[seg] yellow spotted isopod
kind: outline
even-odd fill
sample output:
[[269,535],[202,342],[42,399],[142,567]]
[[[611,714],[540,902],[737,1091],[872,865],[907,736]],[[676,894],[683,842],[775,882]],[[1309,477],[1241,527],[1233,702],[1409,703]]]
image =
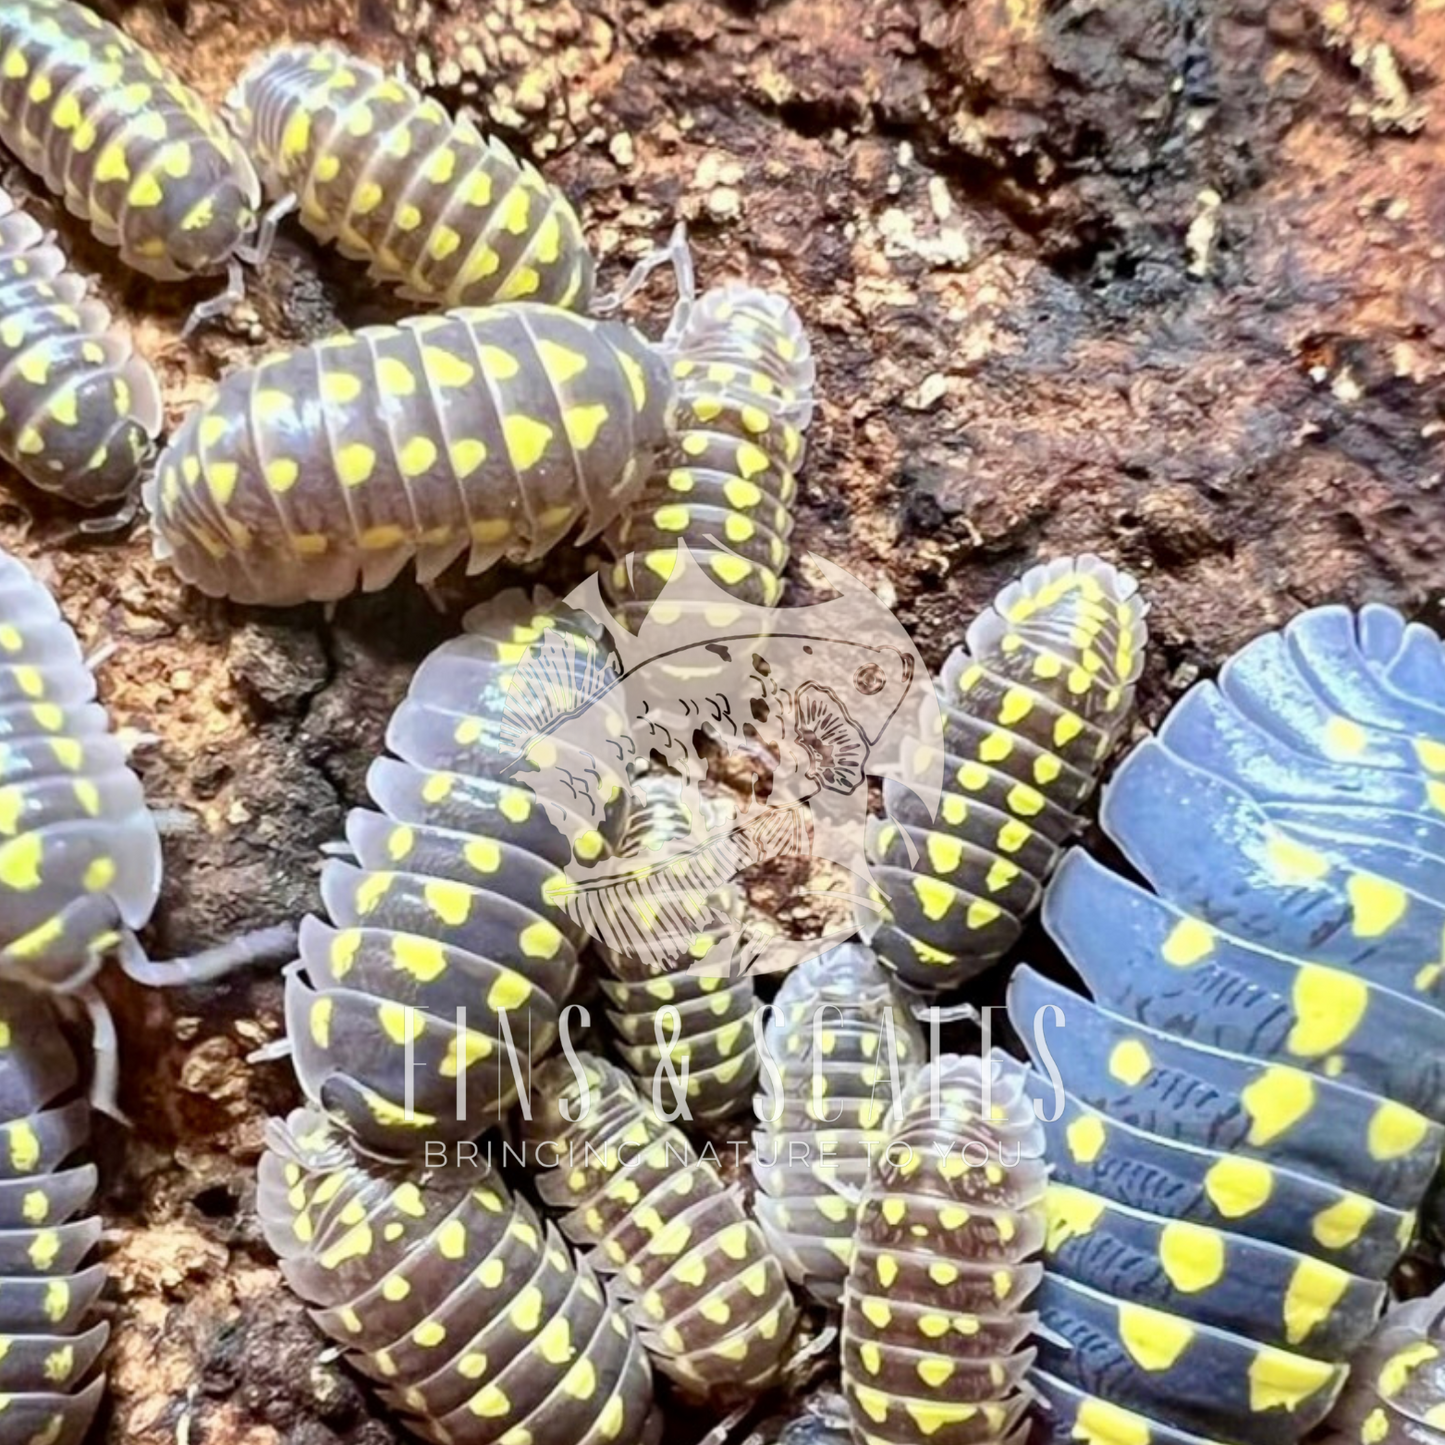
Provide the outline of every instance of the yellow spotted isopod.
[[1445,1289],[1437,1288],[1431,1295],[1397,1303],[1387,1311],[1364,1346],[1352,1357],[1349,1381],[1326,1424],[1328,1445],[1406,1445],[1410,1442],[1445,1440]]
[[52,1000],[20,983],[0,983],[0,1144],[0,1273],[4,1280],[0,1324],[5,1346],[0,1362],[4,1439],[8,1442],[50,1442],[54,1445],[81,1445],[103,1397],[106,1383],[101,1361],[110,1330],[95,1310],[107,1276],[103,1266],[89,1259],[101,1237],[102,1220],[89,1213],[99,1179],[94,1165],[78,1162],[90,1131],[90,1107],[76,1092],[81,1075]]
[[[596,948],[609,976],[599,979],[617,1052],[645,1092],[666,1061],[676,1072],[676,1084],[668,1089],[668,1108],[682,1102],[674,1096],[683,1091],[689,1114],[698,1119],[719,1119],[738,1110],[756,1082],[759,1061],[752,1021],[757,1007],[753,977],[704,971],[702,964],[725,953],[730,933],[743,928],[745,898],[734,884],[723,884],[709,900],[732,927],[715,921],[683,932],[667,925],[665,912],[653,919],[644,900],[638,900],[638,921],[646,921],[652,946],[644,957],[596,940]],[[711,830],[725,825],[731,813],[714,798],[700,795],[676,772],[633,766],[631,812],[617,849],[622,855],[659,856],[671,841],[692,837],[695,816]]]
[[296,197],[306,230],[352,259],[367,261],[373,280],[399,286],[405,298],[450,306],[527,299],[585,311],[592,295],[593,261],[583,241],[578,218],[564,194],[495,138],[488,138],[407,83],[334,46],[292,45],[265,53],[245,72],[227,103],[239,136],[258,163],[267,192],[275,198]]
[[537,1191],[557,1215],[562,1232],[611,1278],[613,1297],[624,1304],[654,1362],[687,1396],[720,1406],[749,1402],[778,1380],[786,1366],[798,1313],[781,1263],[761,1228],[750,1218],[739,1191],[728,1186],[709,1157],[658,1115],[627,1075],[607,1061],[586,1053],[547,1061],[535,1074],[531,1118],[522,1128],[538,1168]]
[[826,1307],[839,1308],[853,1255],[857,1203],[875,1159],[888,1143],[886,1124],[889,1109],[924,1061],[928,1048],[904,991],[868,949],[848,942],[808,959],[787,975],[767,1015],[765,1036],[768,1059],[753,1106],[757,1122],[750,1168],[757,1188],[753,1212],[791,1279]]
[[842,1382],[857,1439],[872,1445],[1020,1445],[1027,1438],[1030,1391],[1024,1380],[1035,1353],[1026,1346],[1037,1317],[1027,1309],[1042,1272],[1037,1257],[1045,1238],[1048,1171],[1025,1068],[996,1050],[988,1057],[943,1055],[918,1072],[892,1105],[886,1145],[879,1150],[859,1204],[854,1250],[842,1306]]
[[[881,958],[907,985],[930,992],[956,987],[999,959],[1017,940],[1097,783],[1105,760],[1130,722],[1147,639],[1145,608],[1134,577],[1088,554],[1041,564],[1010,584],[969,626],[963,644],[951,651],[935,683],[943,716],[933,709],[924,725],[937,731],[906,747],[901,776],[884,781],[884,818],[869,820],[866,847],[872,870],[871,907],[858,906],[860,930]],[[942,753],[942,788],[929,784]]]
[[437,647],[421,665],[386,731],[389,755],[374,762],[366,781],[376,809],[354,808],[345,826],[353,862],[329,858],[319,880],[327,920],[309,916],[300,927],[299,964],[288,976],[285,1002],[289,1053],[303,1093],[368,1153],[396,1158],[423,1154],[428,1141],[468,1141],[512,1106],[537,1062],[558,1040],[561,1012],[577,980],[585,933],[552,902],[570,864],[582,870],[609,857],[630,806],[624,773],[562,741],[539,740],[577,785],[558,809],[545,807],[517,764],[519,750],[507,726],[507,697],[518,666],[545,632],[565,638],[579,660],[606,658],[586,617],[512,589],[466,614],[464,634]]
[[[100,1237],[101,1223],[87,1214],[98,1183],[96,1169],[77,1160],[88,1138],[92,1104],[114,1113],[118,1070],[114,1025],[92,980],[99,965],[114,952],[137,978],[164,982],[166,966],[146,960],[135,933],[150,917],[160,890],[162,857],[158,832],[122,739],[112,731],[76,636],[45,587],[20,561],[0,551],[0,1271],[0,1437],[5,1441],[81,1445],[105,1389],[99,1362],[109,1327],[93,1317],[106,1272],[88,1259]],[[60,996],[89,1013],[94,1044],[89,1101],[51,996]]]
[[161,281],[231,271],[231,291],[239,295],[239,254],[246,251],[256,232],[260,185],[250,160],[204,101],[136,41],[74,0],[4,0],[0,5],[0,140],[108,245],[117,247],[126,264]]
[[716,586],[753,605],[772,606],[781,598],[805,435],[812,416],[815,369],[809,341],[796,309],[781,295],[736,283],[713,288],[680,309],[671,340],[678,412],[675,438],[640,492],[608,530],[605,540],[614,562],[603,574],[604,589],[615,610],[633,631],[673,575],[683,541]]
[[476,1153],[445,1168],[385,1164],[354,1151],[320,1113],[298,1109],[284,1121],[272,1120],[260,1169],[256,1212],[290,1287],[311,1307],[312,1318],[419,1439],[482,1445],[659,1445],[662,1421],[654,1401],[651,1369],[639,1335],[620,1308],[607,1298],[596,1275]]
[[1023,965],[1009,979],[1008,1017],[1035,1064],[1035,1092],[1051,1168],[1033,1386],[1042,1399],[1038,1436],[1056,1445],[1085,1439],[1230,1440],[1239,1445],[1286,1445],[1312,1437],[1350,1385],[1333,1437],[1368,1445],[1436,1439],[1440,1428],[1439,1296],[1370,1339],[1391,1279],[1429,1204],[1445,1141],[1445,987],[1440,959],[1445,922],[1445,650],[1437,633],[1383,605],[1313,607],[1234,652],[1215,678],[1198,681],[1118,766],[1098,808],[1100,825],[1129,870],[1111,868],[1076,847],[1054,872],[1042,909],[1042,922],[1085,993]]
[[581,521],[581,541],[595,535],[615,517],[667,441],[672,385],[667,357],[622,322],[593,320],[549,305],[512,303],[418,318],[330,338],[231,375],[180,427],[144,488],[158,554],[204,593],[277,607],[383,588],[414,558],[419,582],[430,582],[466,551],[472,574],[501,561],[539,558]]
[[34,485],[85,507],[121,500],[136,480],[162,423],[162,397],[157,377],[125,332],[113,327],[107,307],[87,295],[87,282],[69,267],[64,255],[33,218],[16,209],[10,197],[0,189],[0,425],[0,455]]

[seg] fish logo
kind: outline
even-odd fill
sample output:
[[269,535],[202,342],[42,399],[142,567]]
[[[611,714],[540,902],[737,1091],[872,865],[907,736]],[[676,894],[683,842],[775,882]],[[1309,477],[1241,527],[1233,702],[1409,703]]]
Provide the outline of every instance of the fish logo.
[[[925,666],[902,625],[872,591],[842,568],[815,556],[811,560],[834,594],[822,602],[772,609],[740,602],[716,586],[682,542],[669,581],[633,633],[612,617],[592,576],[565,599],[582,625],[547,629],[520,659],[509,680],[502,734],[516,753],[513,778],[531,788],[555,826],[570,836],[579,826],[595,826],[602,805],[626,808],[647,825],[621,829],[615,848],[592,859],[574,858],[548,899],[641,978],[677,969],[679,957],[730,975],[786,968],[852,934],[855,927],[798,945],[739,906],[739,878],[753,869],[791,859],[832,862],[852,877],[844,890],[829,889],[839,903],[869,905],[864,850],[869,775],[884,775],[921,716],[940,708]],[[598,781],[622,773],[629,779],[624,798],[606,797]],[[936,795],[942,784],[942,755],[935,778],[914,778]]]

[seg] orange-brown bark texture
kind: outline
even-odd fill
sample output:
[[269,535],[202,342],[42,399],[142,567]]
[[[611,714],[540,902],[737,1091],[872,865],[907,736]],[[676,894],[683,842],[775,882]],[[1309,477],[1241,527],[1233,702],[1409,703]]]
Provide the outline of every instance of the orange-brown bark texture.
[[[1137,571],[1150,598],[1156,647],[1143,693],[1147,721],[1251,634],[1325,600],[1385,600],[1436,624],[1445,524],[1441,445],[1445,331],[1445,0],[789,0],[765,6],[702,0],[143,0],[110,14],[218,103],[251,55],[278,41],[330,38],[406,73],[530,154],[578,203],[608,284],[684,218],[704,285],[735,276],[787,291],[812,330],[821,402],[801,497],[796,544],[844,564],[891,602],[934,664],[1007,576],[1039,558],[1092,548]],[[471,603],[518,579],[566,590],[592,560],[568,546],[524,575],[444,579],[442,615],[410,581],[339,606],[270,613],[202,600],[152,559],[145,526],[98,538],[8,473],[0,478],[0,541],[38,569],[89,646],[115,644],[100,681],[117,720],[155,737],[138,758],[153,804],[183,820],[166,840],[167,884],[147,941],[154,957],[175,956],[314,908],[320,845],[337,837],[412,669]],[[281,1030],[279,977],[266,971],[205,990],[156,994],[108,977],[121,1034],[127,1130],[100,1130],[113,1340],[103,1440],[131,1445],[380,1445],[399,1436],[287,1295],[254,1222],[252,1181],[265,1119],[297,1101],[288,1067],[245,1060]],[[12,165],[3,178],[61,237],[161,371],[172,425],[230,368],[285,346],[398,312],[290,222],[236,314],[182,342],[181,324],[207,286],[161,287],[128,274]],[[639,319],[657,335],[669,306],[665,285],[645,297]],[[678,1412],[667,1438],[689,1445],[711,1424]]]

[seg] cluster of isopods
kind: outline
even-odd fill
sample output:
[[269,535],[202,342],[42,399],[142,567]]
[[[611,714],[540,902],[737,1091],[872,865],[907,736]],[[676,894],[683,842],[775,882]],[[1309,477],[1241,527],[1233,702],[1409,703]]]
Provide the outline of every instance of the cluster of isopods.
[[531,166],[406,83],[335,47],[286,46],[262,56],[236,83],[224,121],[142,47],[74,0],[8,0],[0,10],[0,139],[133,267],[163,280],[229,271],[228,292],[199,311],[209,315],[240,296],[241,263],[265,252],[278,210],[296,204],[305,228],[420,304],[454,309],[335,337],[231,374],[152,459],[163,414],[158,380],[41,228],[0,195],[0,279],[5,307],[0,453],[31,481],[87,507],[118,500],[141,478],[157,552],[202,591],[254,604],[284,605],[384,587],[410,562],[426,583],[466,553],[468,571],[540,556],[580,524],[580,542],[605,531],[618,557],[638,554],[638,575],[613,574],[612,589],[644,609],[683,537],[722,586],[771,603],[778,599],[814,371],[798,316],[783,299],[734,286],[683,309],[668,344],[654,347],[625,323],[588,317],[595,268],[572,205]]
[[[288,1283],[381,1399],[418,1438],[464,1445],[662,1445],[670,1393],[717,1416],[709,1445],[723,1445],[772,1392],[835,1365],[838,1392],[770,1438],[877,1445],[1019,1445],[1028,1433],[1101,1445],[1289,1445],[1340,1405],[1332,1428],[1360,1445],[1445,1441],[1445,1334],[1435,1300],[1378,1315],[1445,1141],[1445,646],[1389,609],[1319,609],[1247,646],[1129,755],[1104,793],[1101,823],[1149,886],[1128,881],[1072,847],[1108,759],[1130,727],[1148,636],[1136,581],[1099,557],[1040,564],[1004,589],[949,656],[868,827],[859,935],[798,964],[776,989],[704,965],[749,913],[736,878],[689,911],[636,904],[644,951],[594,939],[565,903],[574,876],[708,832],[710,803],[658,754],[587,752],[561,735],[516,747],[523,663],[546,643],[548,707],[594,706],[610,739],[628,736],[624,691],[594,690],[613,665],[607,625],[538,591],[484,603],[417,671],[320,885],[322,911],[289,932],[283,1043],[306,1104],[269,1127],[255,1207]],[[636,634],[702,612],[710,626],[780,602],[816,376],[800,318],[781,296],[733,284],[692,297],[687,257],[676,253],[683,300],[662,341],[590,314],[596,269],[575,211],[535,169],[401,80],[334,47],[283,46],[248,69],[220,118],[141,46],[73,0],[0,0],[0,140],[131,266],[161,279],[228,274],[202,318],[234,302],[283,211],[426,311],[400,324],[345,333],[230,374],[153,457],[163,418],[158,380],[39,226],[0,192],[0,454],[34,484],[89,507],[141,490],[158,554],[204,593],[276,607],[384,587],[411,563],[426,584],[466,554],[468,571],[541,556],[567,536],[602,540],[611,626]],[[95,1168],[82,1162],[91,1104],[113,1110],[118,1043],[94,977],[110,955],[141,983],[200,982],[266,950],[254,939],[196,959],[152,964],[138,940],[160,893],[161,837],[73,633],[36,577],[0,553],[0,1445],[80,1445],[103,1393]],[[1011,978],[1009,1013],[1032,1059],[943,1051],[931,1007],[1011,952],[1038,911],[1093,999],[1024,966]],[[499,1125],[533,1163],[519,1190],[467,1145]],[[88,1016],[96,1041],[90,1100],[62,1025],[67,1009]],[[755,1123],[735,1169],[714,1149],[750,1104]],[[606,1025],[577,1053],[568,1029],[598,995]],[[667,600],[688,565],[715,589],[707,604]],[[568,780],[560,800],[532,785],[548,769]]]

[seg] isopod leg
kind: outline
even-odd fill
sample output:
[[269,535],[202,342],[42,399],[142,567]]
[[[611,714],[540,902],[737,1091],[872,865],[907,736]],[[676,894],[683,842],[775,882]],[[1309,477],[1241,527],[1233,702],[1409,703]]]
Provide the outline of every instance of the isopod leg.
[[283,1036],[247,1054],[245,1061],[249,1064],[256,1064],[289,1060],[294,1053],[289,1038]]
[[289,192],[276,200],[267,210],[261,218],[257,228],[255,241],[243,243],[236,248],[236,254],[240,259],[253,266],[262,266],[269,257],[281,220],[298,208],[299,199],[295,192]]
[[608,316],[619,309],[643,288],[654,271],[665,266],[672,266],[678,291],[678,306],[668,330],[669,341],[680,332],[696,296],[695,275],[684,223],[679,222],[665,245],[654,250],[639,260],[619,290],[593,301],[593,313],[600,317]]
[[752,1405],[747,1405],[736,1409],[727,1415],[705,1435],[699,1445],[725,1445],[732,1433],[742,1422],[751,1411]]
[[83,1004],[90,1022],[94,1060],[90,1094],[92,1108],[113,1118],[123,1125],[129,1126],[129,1121],[118,1104],[119,1045],[113,1017],[104,999],[94,986],[88,985],[76,992],[77,999]]
[[134,935],[128,935],[122,942],[119,952],[120,963],[127,977],[151,987],[190,986],[211,981],[250,966],[294,956],[296,947],[296,928],[291,924],[284,924],[249,932],[216,947],[185,958],[162,961],[151,961]]
[[233,255],[228,265],[227,284],[224,290],[196,305],[182,329],[182,338],[186,338],[202,325],[211,320],[228,315],[245,296],[244,274],[241,261]]
[[158,831],[163,838],[189,836],[199,831],[200,824],[196,815],[182,808],[151,808],[151,817]]
[[131,525],[140,509],[141,502],[139,490],[136,489],[123,499],[115,510],[102,516],[85,517],[78,522],[78,531],[85,536],[107,535],[124,530]]

